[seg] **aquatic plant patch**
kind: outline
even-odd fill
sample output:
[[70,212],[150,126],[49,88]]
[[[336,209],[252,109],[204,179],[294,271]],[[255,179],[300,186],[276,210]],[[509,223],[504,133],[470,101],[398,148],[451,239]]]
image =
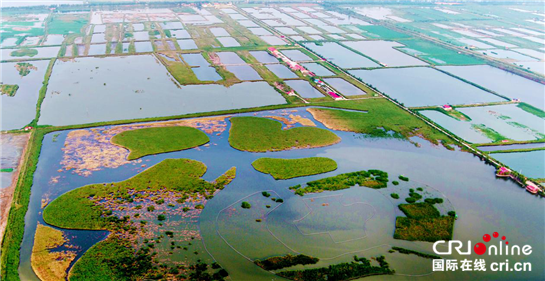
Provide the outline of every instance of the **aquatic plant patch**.
[[423,202],[424,203],[400,204],[399,206],[400,210],[408,217],[397,217],[396,220],[394,238],[397,239],[413,241],[423,241],[434,242],[440,240],[451,240],[452,238],[455,218],[451,215],[445,216],[441,216],[439,211],[431,204]]
[[355,256],[353,262],[336,264],[325,267],[311,269],[288,271],[280,272],[277,274],[291,280],[314,281],[328,280],[329,281],[334,280],[338,281],[355,279],[374,275],[390,275],[395,273],[395,271],[391,269],[386,261],[384,256],[381,256],[374,258],[379,264],[379,266],[373,266],[368,259]]
[[263,173],[269,174],[276,179],[287,179],[304,176],[319,174],[328,172],[337,169],[337,163],[333,160],[329,158],[319,157],[309,157],[311,158],[291,159],[265,158],[258,159],[251,164],[257,170]]
[[287,150],[297,148],[307,148],[328,146],[336,143],[341,140],[336,134],[324,129],[312,127],[298,127],[286,130],[282,130],[282,124],[277,121],[265,118],[255,117],[234,117],[230,119],[231,123],[231,128],[229,132],[229,142],[232,147],[239,150],[255,152],[262,152]]
[[128,160],[133,160],[148,155],[184,150],[202,145],[209,142],[208,136],[203,132],[195,128],[179,126],[173,127],[164,127],[146,128],[122,132],[111,139],[112,143],[122,146],[130,150]]
[[269,271],[276,270],[297,265],[301,265],[316,264],[320,259],[302,254],[297,255],[293,255],[287,254],[289,255],[277,257],[273,257],[262,260],[255,260],[254,263],[264,269]]
[[[235,177],[236,169],[232,168],[211,183],[200,178],[206,172],[206,166],[198,161],[186,159],[167,159],[125,181],[108,184],[97,184],[85,186],[71,191],[62,195],[49,204],[44,211],[44,221],[57,227],[76,229],[106,229],[111,232],[109,238],[93,246],[76,263],[70,273],[69,280],[88,280],[97,276],[97,269],[108,280],[132,280],[136,277],[154,278],[161,275],[173,278],[177,273],[208,275],[212,276],[207,264],[197,260],[196,264],[189,263],[189,267],[179,267],[182,263],[170,260],[169,256],[176,251],[177,255],[194,257],[204,251],[194,251],[193,243],[200,245],[197,241],[201,239],[198,227],[191,228],[191,221],[197,220],[208,199],[230,182]],[[190,246],[193,252],[188,252]],[[165,240],[171,244],[161,242]]]
[[370,170],[368,171],[361,171],[342,174],[335,176],[309,182],[307,182],[305,187],[298,185],[290,187],[291,190],[295,190],[295,194],[302,196],[307,193],[317,193],[325,191],[332,191],[346,189],[356,185],[374,188],[384,188],[387,186],[388,178],[388,173],[378,170]]

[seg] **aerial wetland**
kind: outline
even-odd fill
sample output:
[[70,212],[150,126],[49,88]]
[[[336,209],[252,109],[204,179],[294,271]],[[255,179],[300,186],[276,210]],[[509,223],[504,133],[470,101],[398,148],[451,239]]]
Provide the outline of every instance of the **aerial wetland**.
[[[477,240],[495,220],[518,220],[519,228],[502,231],[511,239],[541,247],[542,243],[523,234],[543,231],[543,226],[531,222],[544,219],[539,212],[527,213],[521,205],[539,207],[539,200],[514,187],[514,183],[496,179],[490,168],[468,153],[444,148],[417,137],[383,137],[328,129],[322,116],[316,119],[305,108],[202,118],[80,129],[51,133],[45,136],[26,221],[20,269],[23,279],[34,279],[31,245],[44,237],[33,234],[45,227],[60,231],[61,240],[50,254],[63,253],[62,259],[49,258],[43,261],[68,270],[70,280],[79,280],[98,272],[115,278],[116,270],[111,264],[93,256],[113,254],[124,256],[125,247],[133,247],[142,257],[132,274],[141,274],[148,255],[164,266],[162,272],[199,272],[199,264],[207,263],[210,274],[221,273],[213,267],[216,261],[235,279],[269,280],[273,273],[261,269],[253,263],[274,256],[303,254],[320,260],[308,268],[318,268],[350,261],[353,256],[384,257],[389,267],[374,265],[383,274],[392,274],[390,268],[400,275],[423,275],[425,279],[456,278],[456,273],[431,273],[431,266],[425,258],[416,258],[389,251],[394,246],[431,253],[431,244],[410,242],[411,240],[432,239],[441,232],[430,229],[430,238],[404,236],[405,230],[396,228],[396,218],[403,217],[402,205],[419,200],[439,198],[436,204],[423,203],[448,221],[448,212],[455,211],[460,219],[443,231],[460,239]],[[158,130],[150,138],[179,140],[175,145],[139,141],[139,135],[150,129]],[[290,163],[276,163],[275,159],[293,159],[301,170],[280,170]],[[476,205],[466,201],[465,195],[470,189],[473,199],[495,203]],[[369,119],[376,113],[371,108],[366,112],[346,111]],[[464,177],[456,181],[445,181],[453,172]],[[489,192],[490,186],[510,195],[506,197]],[[287,277],[296,273],[289,268],[276,273]],[[514,201],[521,202],[508,210],[501,207]],[[254,143],[244,134],[252,134],[259,141]],[[325,178],[331,179],[332,184],[320,183]],[[165,145],[179,151],[167,152]],[[488,211],[487,219],[478,215]],[[395,200],[391,194],[402,195]],[[515,277],[507,273],[505,279]]]
[[[1,280],[83,280],[277,280],[314,281],[381,280],[483,280],[545,280],[545,214],[543,206],[545,179],[545,103],[543,7],[534,3],[502,4],[405,4],[291,3],[108,3],[93,0],[47,7],[8,2],[0,26],[1,69],[0,94],[0,190]],[[485,270],[464,270],[463,260],[486,262]],[[492,271],[493,263],[511,266],[511,270]],[[524,245],[531,246],[531,254],[513,254]],[[489,241],[500,245],[500,254],[493,254]],[[524,271],[512,270],[514,263],[524,264]],[[453,268],[451,262],[458,261],[460,268]]]

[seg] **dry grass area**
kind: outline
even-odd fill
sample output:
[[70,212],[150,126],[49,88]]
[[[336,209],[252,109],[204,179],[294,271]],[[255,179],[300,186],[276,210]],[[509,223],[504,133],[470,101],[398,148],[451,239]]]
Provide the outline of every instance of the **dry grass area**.
[[316,124],[311,120],[307,118],[303,117],[299,115],[290,114],[288,117],[278,116],[264,116],[268,118],[274,119],[283,123],[286,125],[283,129],[288,129],[293,127],[294,125],[298,123],[302,125],[303,126],[309,126],[316,127]]
[[71,262],[76,258],[76,251],[69,251],[51,252],[50,250],[65,244],[68,242],[62,231],[40,224],[38,224],[35,236],[35,240],[31,257],[31,264],[34,271],[39,278],[43,281],[61,281],[66,280],[67,270]]
[[188,119],[140,124],[134,124],[115,126],[108,129],[100,128],[84,129],[71,131],[66,138],[63,149],[64,155],[61,164],[65,170],[71,170],[76,173],[83,176],[90,176],[92,172],[101,170],[105,168],[115,168],[130,163],[141,163],[137,161],[128,161],[129,150],[111,143],[111,139],[116,135],[126,131],[145,128],[177,126],[186,126],[200,129],[206,133],[219,135],[226,130],[227,126],[225,119],[231,116],[218,116],[216,117],[211,117]]

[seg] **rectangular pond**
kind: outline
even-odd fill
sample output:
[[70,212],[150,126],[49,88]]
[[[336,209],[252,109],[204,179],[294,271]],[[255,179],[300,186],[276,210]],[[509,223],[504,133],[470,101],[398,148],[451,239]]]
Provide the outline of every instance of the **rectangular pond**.
[[318,26],[322,29],[326,31],[328,32],[326,33],[335,33],[340,34],[345,33],[347,32],[335,26]]
[[255,35],[259,35],[257,36],[264,35],[272,35],[272,33],[271,33],[265,29],[260,27],[256,27],[258,28],[249,28],[247,29]]
[[223,46],[224,47],[237,47],[241,46],[240,44],[235,38],[231,37],[218,37],[217,39]]
[[281,50],[279,51],[290,59],[294,61],[312,61],[312,58],[311,58],[300,50]]
[[216,28],[211,28],[209,29],[212,34],[217,37],[231,36],[224,28],[220,27],[214,27]]
[[354,85],[345,80],[341,78],[325,78],[324,81],[338,91],[343,95],[348,96],[365,95],[366,93]]
[[153,47],[151,42],[147,41],[142,41],[144,42],[134,42],[135,50],[138,53],[147,52],[151,52],[153,51]]
[[514,170],[527,176],[531,178],[545,178],[545,150],[538,150],[534,151],[524,152],[500,153],[495,153],[490,156],[504,163]]
[[278,28],[274,28],[279,32],[280,32],[286,35],[297,35],[298,33],[298,32],[289,27],[276,27]]
[[288,43],[279,37],[272,35],[268,36],[259,36],[261,40],[262,40],[268,44],[271,45],[287,45]]
[[93,55],[104,55],[106,52],[106,44],[93,44],[89,45],[88,55],[92,56]]
[[[138,55],[134,56],[95,58],[79,58],[69,61],[57,61],[53,71],[42,107],[39,124],[48,124],[57,126],[126,119],[176,115],[190,113],[253,107],[285,103],[285,99],[266,82],[241,83],[226,87],[219,85],[191,85],[178,87],[164,66],[151,55]],[[72,73],[69,76],[63,73]],[[31,104],[34,109],[36,104]]]
[[278,59],[276,58],[266,51],[250,51],[249,53],[254,57],[261,63],[278,63]]
[[191,69],[200,81],[218,81],[222,79],[223,78],[219,75],[214,67],[206,66],[203,66],[199,67],[191,68]]
[[133,38],[138,41],[149,41],[150,39],[149,33],[146,31],[141,31],[139,32],[134,32],[133,34]]
[[307,34],[322,34],[322,32],[312,27],[306,26],[301,26],[303,27],[298,27],[296,28]]
[[182,23],[180,22],[162,22],[160,24],[163,29],[182,29],[184,28]]
[[258,25],[254,22],[251,20],[239,20],[238,23],[245,27],[258,27]]
[[178,39],[188,39],[192,38],[188,31],[186,30],[172,30],[171,33],[172,36]]
[[205,59],[201,53],[198,53],[194,54],[181,54],[182,59],[189,65],[192,66],[204,67],[209,65],[208,61]]
[[282,79],[286,79],[297,78],[298,76],[294,73],[287,67],[285,65],[279,64],[267,64],[266,67],[268,69],[272,72],[278,77]]
[[219,57],[221,64],[227,65],[242,64],[247,64],[234,52],[219,52],[215,54]]
[[318,76],[333,76],[336,75],[325,67],[317,63],[303,63],[301,65]]
[[229,72],[231,72],[239,79],[244,81],[245,80],[262,80],[262,79],[256,71],[249,65],[227,65],[226,68]]
[[324,97],[324,95],[312,86],[308,81],[302,80],[289,80],[284,82],[293,89],[298,94],[302,97],[305,98],[315,98]]
[[192,39],[178,39],[177,42],[181,49],[184,50],[189,50],[198,49],[198,48],[194,40]]
[[336,43],[330,42],[320,44],[312,43],[304,43],[304,45],[317,53],[324,58],[332,62],[338,66],[344,68],[360,68],[375,67],[379,67],[379,65],[365,57],[358,54]]
[[514,99],[516,98],[522,101],[540,109],[545,111],[545,85],[539,83],[511,73],[488,65],[477,65],[473,66],[440,66],[438,68],[466,80],[479,85],[495,92],[501,95]]
[[428,64],[416,58],[406,54],[394,48],[395,47],[400,47],[405,46],[396,42],[388,41],[372,40],[374,41],[353,41],[343,42],[343,44],[354,50],[355,50],[384,64],[388,66],[419,66],[426,65]]
[[51,34],[47,36],[45,41],[42,43],[44,46],[53,45],[61,45],[64,40],[64,36],[62,35]]
[[473,143],[486,143],[494,141],[493,137],[488,137],[482,130],[484,127],[490,129],[503,138],[518,141],[526,141],[537,140],[545,137],[544,119],[518,108],[516,104],[478,107],[457,108],[457,110],[469,117],[472,120],[466,121],[462,121],[446,115],[438,111],[420,111],[423,115],[431,119],[435,122],[466,140]]
[[352,70],[349,72],[361,79],[368,84],[372,85],[379,90],[409,107],[424,106],[437,106],[447,104],[455,105],[460,104],[467,104],[504,101],[506,100],[434,69],[426,67],[410,67],[406,68],[395,68],[368,70]]
[[[4,130],[21,129],[32,121],[36,115],[36,106],[40,90],[47,68],[49,64],[49,60],[41,60],[39,61],[1,63],[0,66],[2,73],[0,77],[0,82],[7,85],[18,85],[19,87],[14,96],[0,95],[1,113],[1,117],[0,130]],[[30,71],[27,75],[22,76],[17,69],[29,62],[28,68]]]

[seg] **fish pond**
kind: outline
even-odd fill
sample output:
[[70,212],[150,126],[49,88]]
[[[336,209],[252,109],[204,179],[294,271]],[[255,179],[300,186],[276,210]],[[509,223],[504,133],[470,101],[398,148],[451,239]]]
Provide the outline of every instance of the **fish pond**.
[[474,66],[440,66],[439,69],[486,88],[506,97],[513,99],[519,99],[523,102],[527,103],[542,110],[545,110],[545,85],[533,81],[500,69],[486,65],[476,65]]
[[463,120],[452,117],[438,111],[430,110],[420,112],[425,116],[452,132],[470,142],[477,143],[495,142],[508,139],[508,140],[523,141],[537,140],[545,138],[545,128],[541,125],[544,121],[544,119],[522,109],[515,104],[508,105],[488,106],[477,107],[455,108],[465,116],[463,118],[468,117],[469,119]]
[[305,43],[304,45],[310,49],[317,53],[324,58],[342,68],[346,68],[379,67],[379,65],[369,59],[354,52],[336,43],[331,42],[327,42],[319,45],[315,43]]
[[409,107],[451,104],[467,104],[505,101],[505,99],[471,85],[434,69],[426,67],[393,68],[370,70],[351,70],[350,73],[360,78],[368,84],[372,85],[379,90]]
[[12,95],[4,94],[0,94],[1,107],[1,120],[0,129],[4,130],[21,129],[31,122],[36,117],[36,106],[38,99],[40,89],[47,69],[49,64],[49,60],[36,61],[4,63],[0,65],[2,71],[1,82],[5,85],[17,85],[18,89]]
[[[225,87],[221,85],[196,85],[178,86],[163,65],[153,55],[138,55],[134,56],[101,58],[80,58],[70,61],[56,61],[42,108],[39,124],[64,125],[79,124],[114,120],[176,115],[181,114],[282,104],[286,102],[284,98],[269,85],[265,82],[247,83],[236,84],[230,87]],[[217,101],[211,104],[210,100]]]

